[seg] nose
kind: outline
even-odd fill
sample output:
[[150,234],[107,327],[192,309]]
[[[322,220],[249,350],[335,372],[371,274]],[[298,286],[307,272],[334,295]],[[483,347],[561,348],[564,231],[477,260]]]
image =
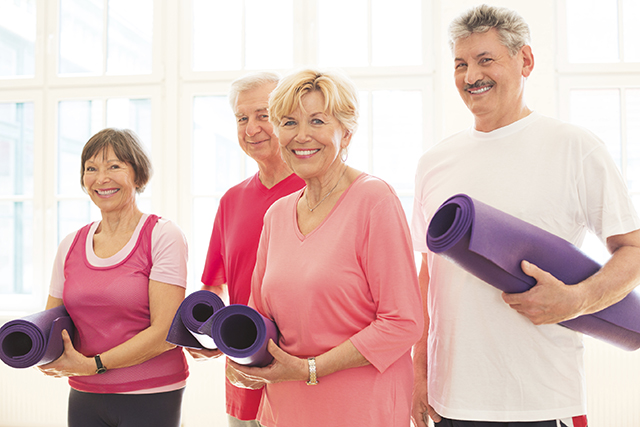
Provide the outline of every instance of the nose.
[[310,127],[307,123],[303,122],[301,122],[297,127],[297,132],[295,136],[294,135],[294,140],[299,143],[303,143],[308,142],[311,140],[311,131]]
[[109,175],[107,170],[101,168],[97,170],[96,175],[96,183],[101,184],[109,181],[110,179]]
[[249,118],[247,124],[245,131],[247,135],[247,136],[251,137],[260,133],[262,129],[260,123],[256,120]]
[[465,75],[465,83],[471,85],[483,79],[483,73],[480,67],[475,64],[468,64]]

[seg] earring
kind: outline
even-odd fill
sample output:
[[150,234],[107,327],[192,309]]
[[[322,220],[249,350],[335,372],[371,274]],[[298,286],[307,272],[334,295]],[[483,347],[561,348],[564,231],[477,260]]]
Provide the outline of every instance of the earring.
[[347,147],[344,147],[341,151],[340,157],[343,163],[347,163],[346,162],[348,158],[348,151]]

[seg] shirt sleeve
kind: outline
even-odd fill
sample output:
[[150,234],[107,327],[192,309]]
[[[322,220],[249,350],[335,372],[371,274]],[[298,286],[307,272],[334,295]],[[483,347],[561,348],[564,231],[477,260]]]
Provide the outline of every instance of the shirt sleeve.
[[404,212],[398,198],[393,194],[379,202],[371,213],[362,252],[363,269],[367,278],[372,296],[377,306],[376,320],[351,338],[352,343],[372,365],[382,372],[403,355],[410,351],[411,347],[421,336],[424,324],[421,300],[414,257],[411,245],[411,239]]
[[227,281],[225,270],[224,260],[222,252],[222,241],[223,243],[222,231],[223,223],[222,204],[220,204],[215,218],[212,232],[205,261],[205,264],[201,279],[203,284],[209,286],[216,286],[221,285],[228,282]]
[[64,266],[67,255],[77,233],[77,231],[66,236],[59,245],[54,261],[49,291],[49,295],[55,298],[62,299],[63,297],[63,293],[65,280],[64,273]]
[[268,248],[268,238],[270,227],[269,214],[268,211],[264,218],[264,223],[259,242],[255,264],[251,279],[251,291],[248,306],[252,307],[265,317],[269,317],[263,305],[262,290],[262,282],[265,274]]
[[622,175],[603,143],[599,143],[596,148],[587,155],[583,163],[583,175],[579,185],[579,190],[583,204],[582,208],[586,215],[588,228],[598,236],[604,243],[609,236],[629,233],[640,228],[640,218],[635,209]]
[[171,221],[160,219],[152,233],[152,260],[153,264],[149,278],[156,281],[186,288],[187,278],[188,245],[185,237],[181,229]]

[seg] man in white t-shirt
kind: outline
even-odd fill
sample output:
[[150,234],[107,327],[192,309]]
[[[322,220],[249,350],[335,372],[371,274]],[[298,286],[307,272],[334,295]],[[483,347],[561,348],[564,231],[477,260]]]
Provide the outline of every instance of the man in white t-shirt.
[[[632,204],[621,175],[599,139],[586,130],[532,112],[524,102],[524,85],[534,66],[527,23],[513,11],[483,5],[471,9],[452,22],[449,30],[454,59],[455,81],[461,97],[475,118],[473,128],[449,137],[424,154],[418,166],[412,231],[415,250],[423,253],[420,279],[425,307],[426,332],[414,349],[415,386],[412,418],[417,427],[427,426],[429,416],[441,426],[587,426],[582,336],[556,323],[601,310],[624,298],[640,281],[640,219]],[[588,230],[598,235],[613,255],[597,274],[578,284],[565,284],[525,260],[521,269],[538,282],[530,291],[520,294],[504,294],[441,257],[428,251],[425,231],[436,210],[447,198],[462,192],[579,245]]]

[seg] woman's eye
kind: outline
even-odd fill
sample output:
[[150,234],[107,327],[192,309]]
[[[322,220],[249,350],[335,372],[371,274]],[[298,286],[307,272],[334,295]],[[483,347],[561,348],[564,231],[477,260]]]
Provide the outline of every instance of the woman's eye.
[[313,124],[320,125],[325,123],[320,119],[314,118],[316,119],[312,119],[311,123]]
[[295,125],[295,121],[291,120],[288,120],[283,122],[282,126],[291,126]]

